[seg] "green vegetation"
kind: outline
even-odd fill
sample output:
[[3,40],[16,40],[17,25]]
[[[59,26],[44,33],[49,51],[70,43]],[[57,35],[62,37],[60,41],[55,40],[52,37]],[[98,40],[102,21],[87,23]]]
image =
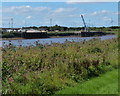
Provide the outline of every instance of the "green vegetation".
[[90,27],[90,30],[100,31],[107,32],[114,32],[112,31],[117,32],[118,32],[118,31],[120,28],[119,26],[113,26],[109,27]]
[[[55,25],[56,26],[49,26],[51,27],[46,26],[42,26],[38,27],[34,26],[28,27],[23,27],[23,29],[32,29],[30,28],[34,29],[43,30],[47,30],[48,32],[46,33],[48,33],[46,37],[55,36],[65,36],[78,35],[74,33],[76,32],[74,31],[78,32],[76,31],[80,31],[84,30],[84,27],[67,27]],[[118,35],[118,31],[120,28],[119,26],[113,26],[109,27],[89,27],[90,31],[100,31],[98,32],[102,31],[100,32],[106,32],[108,34],[114,34]],[[2,38],[13,38],[22,37],[22,34],[19,32],[2,32]]]
[[[57,30],[62,31],[77,31],[84,30],[84,27],[68,27],[56,25],[54,26],[49,26],[51,27],[47,26],[42,26],[38,27],[34,26],[28,27],[22,27],[28,29],[30,28],[37,29],[45,29],[51,31]],[[113,26],[109,27],[89,27],[90,30],[97,31],[104,31],[102,32],[110,31],[110,32],[114,31],[118,31],[119,28],[120,30],[120,27],[118,26]]]
[[112,70],[114,71],[110,71],[103,75],[103,74],[96,78],[93,78],[87,81],[82,83],[82,84],[80,83],[75,86],[76,87],[72,87],[56,92],[56,94],[118,94],[118,70]]
[[17,32],[3,32],[2,34],[2,38],[11,38],[18,37],[22,37],[21,33]]
[[[89,41],[77,42],[69,42],[67,40],[64,44],[54,43],[50,45],[46,44],[47,45],[42,45],[37,42],[36,46],[22,47],[23,46],[16,47],[11,45],[4,48],[2,48],[3,56],[2,60],[4,61],[2,63],[3,67],[2,72],[3,94],[53,94],[57,91],[65,88],[74,86],[77,84],[94,77],[99,76],[101,74],[113,69],[117,68],[118,62],[118,56],[117,58],[118,52],[118,46],[117,39],[106,40],[102,41],[98,39],[93,39]],[[100,92],[105,91],[102,88]],[[115,84],[111,85],[113,84],[109,85],[107,86],[112,86]]]

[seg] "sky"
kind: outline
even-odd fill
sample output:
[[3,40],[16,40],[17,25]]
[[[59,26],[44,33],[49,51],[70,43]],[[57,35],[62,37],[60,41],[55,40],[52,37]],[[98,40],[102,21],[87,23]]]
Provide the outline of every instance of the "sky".
[[7,28],[12,26],[11,23],[11,18],[13,18],[13,27],[17,27],[38,26],[53,26],[57,24],[57,25],[71,27],[80,27],[84,26],[82,20],[80,16],[83,15],[87,26],[93,27],[95,26],[99,27],[100,26],[117,26],[118,24],[118,3],[116,2],[3,2],[2,5],[2,10],[0,10],[1,13],[2,11],[2,27],[7,27]]

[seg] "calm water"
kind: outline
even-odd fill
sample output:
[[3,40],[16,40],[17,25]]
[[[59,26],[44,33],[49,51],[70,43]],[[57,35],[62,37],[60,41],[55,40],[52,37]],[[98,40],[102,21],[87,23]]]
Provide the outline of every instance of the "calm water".
[[115,35],[106,35],[106,36],[92,37],[68,37],[56,38],[52,38],[38,39],[30,39],[16,40],[9,40],[11,41],[7,40],[4,40],[0,41],[0,47],[3,45],[4,46],[9,44],[10,41],[13,45],[18,46],[23,45],[21,46],[26,46],[35,45],[36,40],[37,41],[42,44],[46,44],[57,43],[63,43],[67,40],[68,41],[72,41],[79,42],[85,40],[89,40],[94,38],[98,38],[102,40],[110,39],[118,37]]

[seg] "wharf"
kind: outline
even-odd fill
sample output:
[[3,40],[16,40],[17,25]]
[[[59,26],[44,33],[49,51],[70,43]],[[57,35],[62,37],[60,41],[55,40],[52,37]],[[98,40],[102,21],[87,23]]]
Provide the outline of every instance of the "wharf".
[[95,36],[99,36],[106,35],[106,33],[104,32],[96,32],[92,31],[94,32],[81,32],[81,37],[86,37]]

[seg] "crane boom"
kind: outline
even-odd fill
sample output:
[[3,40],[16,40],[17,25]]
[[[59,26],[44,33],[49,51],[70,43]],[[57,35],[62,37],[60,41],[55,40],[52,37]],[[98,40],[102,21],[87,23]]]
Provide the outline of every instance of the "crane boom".
[[83,16],[82,14],[81,16],[85,29],[85,31],[87,31],[87,27]]

